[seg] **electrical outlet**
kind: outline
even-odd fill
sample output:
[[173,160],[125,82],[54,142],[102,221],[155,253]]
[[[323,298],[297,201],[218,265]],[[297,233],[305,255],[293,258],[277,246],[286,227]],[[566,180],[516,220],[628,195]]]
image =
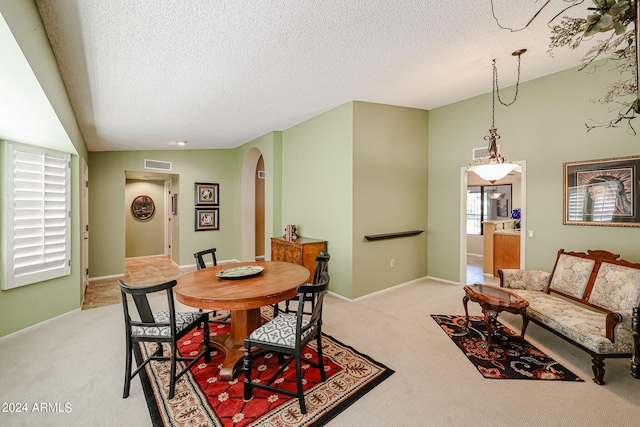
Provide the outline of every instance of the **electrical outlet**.
[[395,263],[394,259],[391,259],[390,262],[390,268],[394,268],[395,267]]

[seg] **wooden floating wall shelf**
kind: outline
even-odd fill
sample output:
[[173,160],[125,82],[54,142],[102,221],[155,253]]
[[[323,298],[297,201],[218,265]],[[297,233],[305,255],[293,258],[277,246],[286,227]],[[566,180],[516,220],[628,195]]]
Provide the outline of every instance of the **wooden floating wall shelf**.
[[365,239],[369,241],[373,241],[391,239],[405,237],[414,236],[423,233],[423,230],[413,230],[411,231],[399,232],[383,234],[371,235],[364,235]]

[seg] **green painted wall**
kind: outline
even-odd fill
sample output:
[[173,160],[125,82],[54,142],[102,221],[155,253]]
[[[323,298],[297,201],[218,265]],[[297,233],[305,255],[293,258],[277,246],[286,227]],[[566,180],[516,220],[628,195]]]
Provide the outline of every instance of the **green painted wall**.
[[[353,205],[353,103],[347,103],[282,132],[282,181],[282,225],[295,224],[301,236],[327,240],[331,259],[329,268],[331,276],[330,290],[348,297],[352,297]],[[281,227],[280,233],[284,233]]]
[[[326,239],[330,254],[331,290],[349,298],[354,298],[380,290],[426,275],[427,269],[426,242],[427,234],[416,237],[372,243],[364,240],[365,235],[427,228],[427,155],[428,111],[361,102],[349,102],[283,132],[283,225],[295,223],[301,236]],[[389,267],[391,257],[395,263],[394,269]]]
[[[353,102],[353,286],[352,297],[358,297],[427,275],[427,177],[428,149],[427,142],[429,113],[424,110],[361,102]],[[423,235],[380,241],[368,241],[364,239],[365,235],[424,229]],[[393,258],[394,268],[390,267]]]
[[[236,166],[238,171],[242,171],[244,161],[249,151],[256,148],[263,156],[265,172],[265,259],[270,259],[270,238],[279,235],[282,228],[282,152],[282,132],[278,131],[274,131],[253,140],[241,146],[236,149]],[[253,224],[254,219],[248,218],[247,223]],[[247,176],[253,177],[255,169]],[[243,236],[243,242],[245,239],[245,230],[242,230]]]
[[[608,85],[619,77],[616,71],[606,71],[613,68],[600,66],[595,74],[591,68],[580,72],[572,69],[521,84],[517,102],[510,107],[496,106],[496,125],[500,136],[501,154],[513,161],[526,160],[527,179],[527,230],[535,230],[535,238],[526,240],[526,267],[548,271],[552,269],[558,249],[585,251],[589,249],[605,249],[621,254],[623,258],[636,262],[640,261],[637,243],[640,237],[640,228],[562,225],[563,181],[563,162],[600,159],[640,154],[640,136],[630,135],[625,127],[593,130],[587,133],[584,125],[591,120],[603,121],[611,117],[606,107],[591,101],[604,96]],[[485,136],[491,123],[491,93],[429,111],[429,204],[428,275],[452,281],[459,281],[460,187],[460,168],[471,162],[471,149],[486,146]],[[510,99],[511,90],[502,94],[503,98]]]
[[[164,254],[164,237],[165,217],[164,182],[148,180],[127,179],[125,187],[125,231],[126,235],[125,240],[125,257],[134,257],[158,255]],[[153,200],[155,207],[155,212],[153,216],[145,220],[141,220],[134,217],[131,210],[131,205],[134,199],[141,195],[145,195],[149,197]]]
[[[87,149],[78,127],[52,52],[34,3],[29,1],[0,0],[0,12],[12,31],[57,116],[68,135],[69,140],[52,142],[47,140],[47,146],[66,146],[71,155],[71,274],[61,278],[0,292],[0,337],[79,308],[81,299],[81,208],[80,193],[82,177],[81,170],[82,159],[87,157]],[[14,141],[25,144],[40,145],[37,141]]]
[[[91,152],[89,156],[90,206],[90,278],[124,274],[125,252],[125,171],[143,171],[144,159],[173,162],[171,174],[180,176],[174,183],[174,190],[178,195],[178,215],[172,218],[176,221],[179,235],[177,241],[178,256],[176,260],[179,265],[194,265],[193,253],[209,247],[216,247],[218,260],[235,259],[240,257],[239,226],[239,183],[235,150],[194,150],[107,152]],[[194,231],[194,182],[219,183],[220,210],[219,214],[220,230]]]

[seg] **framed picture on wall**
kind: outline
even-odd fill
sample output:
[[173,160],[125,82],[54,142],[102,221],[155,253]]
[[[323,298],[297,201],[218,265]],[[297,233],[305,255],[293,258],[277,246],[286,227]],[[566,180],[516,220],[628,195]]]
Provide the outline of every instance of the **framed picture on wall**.
[[150,196],[144,195],[140,195],[135,197],[131,205],[131,210],[132,214],[136,219],[141,220],[147,220],[153,217],[155,210],[155,205],[153,200]]
[[215,183],[201,183],[195,182],[195,191],[194,198],[196,206],[219,206],[219,184]]
[[195,208],[195,231],[215,230],[219,230],[219,208]]
[[623,226],[640,227],[640,212],[637,205],[640,200],[640,189],[638,173],[640,166],[640,156],[607,159],[564,163],[564,183],[563,224],[613,226]]

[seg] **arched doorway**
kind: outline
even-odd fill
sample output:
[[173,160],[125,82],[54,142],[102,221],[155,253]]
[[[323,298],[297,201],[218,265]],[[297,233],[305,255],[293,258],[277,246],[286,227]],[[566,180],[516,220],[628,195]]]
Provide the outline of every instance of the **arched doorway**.
[[261,155],[256,165],[255,178],[255,260],[265,260],[265,179],[264,160]]
[[[242,243],[242,261],[252,261],[256,259],[257,250],[256,245],[256,213],[261,210],[256,208],[256,194],[257,190],[256,186],[259,161],[263,160],[261,151],[254,147],[248,151],[243,162],[241,185],[241,215]],[[263,205],[262,210],[262,222],[264,225],[264,196],[262,200]],[[266,240],[266,233],[263,225],[263,237],[262,241]],[[264,185],[264,178],[260,181]],[[264,257],[264,246],[262,249]],[[264,172],[264,165],[261,170]]]

